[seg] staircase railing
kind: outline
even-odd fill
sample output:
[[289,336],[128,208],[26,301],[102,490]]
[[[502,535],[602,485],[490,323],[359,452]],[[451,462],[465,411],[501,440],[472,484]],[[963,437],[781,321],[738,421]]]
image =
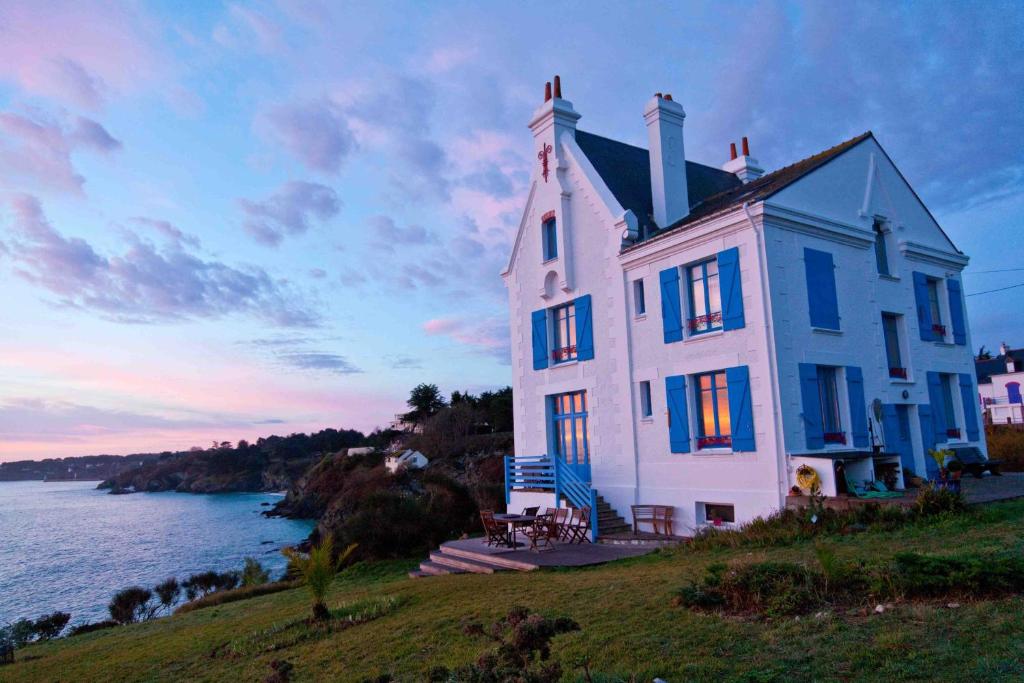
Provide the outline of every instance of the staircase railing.
[[556,506],[561,507],[563,497],[574,508],[590,507],[591,540],[596,541],[598,534],[598,510],[596,490],[579,478],[572,468],[559,459],[552,459],[545,455],[538,456],[504,456],[506,505],[511,504],[511,494],[513,489],[530,489],[549,490],[554,493]]

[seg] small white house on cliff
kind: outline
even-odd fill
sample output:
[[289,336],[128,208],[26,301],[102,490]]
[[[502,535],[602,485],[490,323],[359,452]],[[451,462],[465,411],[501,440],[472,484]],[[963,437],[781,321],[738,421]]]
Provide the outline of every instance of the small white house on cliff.
[[[626,518],[633,504],[673,505],[677,534],[710,522],[738,523],[782,508],[798,467],[807,463],[819,473],[826,496],[845,489],[845,477],[860,482],[894,474],[899,487],[908,469],[924,477],[935,468],[926,450],[938,444],[985,446],[960,273],[969,259],[953,245],[870,131],[766,175],[746,146],[718,168],[685,159],[684,108],[669,95],[655,95],[642,109],[649,140],[647,150],[577,129],[580,114],[563,98],[557,81],[530,121],[537,165],[504,278],[509,293],[516,449],[506,487],[510,509],[600,496]],[[531,456],[546,456],[559,463],[557,484],[538,475],[524,483]]]
[[1024,386],[1024,349],[1011,349],[1003,342],[1000,347],[998,356],[985,360],[980,360],[976,362],[978,384],[981,401],[988,421],[993,424],[1024,424],[1024,399],[1022,399],[1022,386]]

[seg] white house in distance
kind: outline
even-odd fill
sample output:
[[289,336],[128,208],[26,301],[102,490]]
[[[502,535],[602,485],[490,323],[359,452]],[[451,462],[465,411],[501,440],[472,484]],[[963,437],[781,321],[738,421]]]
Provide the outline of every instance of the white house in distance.
[[1021,389],[1024,384],[1024,349],[1009,349],[1006,344],[1001,343],[999,355],[989,360],[980,360],[976,363],[979,392],[987,421],[993,424],[1024,424],[1024,403]]
[[550,480],[522,481],[533,456],[549,456],[556,463],[560,499],[570,487],[577,502],[601,499],[627,519],[631,504],[672,505],[678,534],[711,521],[737,523],[780,509],[802,463],[817,470],[826,496],[846,489],[835,463],[854,481],[874,480],[888,467],[901,487],[906,470],[924,476],[935,470],[926,450],[938,444],[985,447],[960,273],[969,259],[954,246],[870,131],[766,175],[750,154],[746,140],[720,168],[685,160],[683,107],[669,95],[656,94],[643,108],[648,150],[578,130],[579,112],[562,96],[558,77],[530,121],[537,160],[525,209],[503,278],[509,292],[516,452],[506,484],[509,509],[556,503]]
[[385,460],[385,465],[388,471],[393,474],[402,469],[421,469],[427,466],[429,461],[423,454],[415,450],[408,449],[399,454],[388,455]]

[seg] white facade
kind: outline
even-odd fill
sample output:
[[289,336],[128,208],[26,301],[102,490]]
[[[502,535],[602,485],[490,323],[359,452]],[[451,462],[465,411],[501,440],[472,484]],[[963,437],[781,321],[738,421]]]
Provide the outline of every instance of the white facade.
[[427,466],[429,461],[423,454],[418,451],[407,449],[400,454],[388,456],[385,460],[385,465],[388,471],[393,474],[402,469],[421,469]]
[[1024,385],[1024,354],[1021,350],[1010,350],[1005,344],[1001,344],[999,356],[988,361],[981,361],[977,363],[979,378],[979,393],[987,423],[1000,425],[1011,424],[1024,424],[1024,402],[1022,396]]
[[[683,110],[669,96],[652,98],[643,112],[653,153],[576,131],[577,112],[557,95],[537,109],[531,122],[538,165],[504,279],[509,292],[516,455],[560,454],[555,423],[585,431],[590,485],[627,519],[631,504],[671,504],[679,531],[696,528],[712,516],[710,506],[730,506],[737,523],[780,509],[795,480],[795,468],[806,462],[821,473],[824,494],[836,494],[832,454],[842,453],[848,476],[874,480],[876,463],[904,464],[923,475],[928,467],[925,451],[935,430],[923,435],[919,405],[926,420],[936,397],[928,391],[931,378],[952,383],[974,372],[967,320],[935,342],[920,340],[915,280],[925,278],[939,290],[939,320],[951,321],[948,287],[956,291],[967,258],[953,246],[870,133],[766,177],[747,154],[726,164],[727,173],[682,160]],[[802,364],[835,367],[839,420],[845,441],[809,449],[800,374]],[[716,312],[691,304],[690,265],[708,262],[724,270],[726,257],[737,260],[735,282],[722,271],[719,286],[742,289],[740,324],[720,322],[722,329],[697,333],[686,325],[714,325],[695,314]],[[699,375],[729,370],[730,409],[747,414],[745,428],[733,411],[732,437],[700,436],[698,393]],[[839,331],[812,327],[804,248],[831,254],[838,305]],[[558,350],[558,307],[573,302],[584,315],[589,308],[592,359],[575,336],[566,361]],[[663,312],[661,273],[679,273],[682,339],[666,342],[669,313]],[[954,410],[960,435],[947,442],[984,446],[984,434],[966,433],[971,413],[978,422],[977,398],[966,404],[957,384]],[[890,377],[881,313],[895,314],[903,377]],[[908,439],[904,457],[871,458],[872,445],[893,453],[873,409],[877,398],[884,407],[882,421]],[[553,396],[586,391],[585,425],[565,421]],[[889,274],[878,274],[875,223],[883,230]],[[512,491],[511,510],[537,501],[538,494]],[[669,426],[668,384],[674,387],[675,432]],[[543,342],[548,366],[536,370],[535,347]],[[547,320],[546,339],[535,340],[535,317]],[[637,280],[643,281],[645,312],[638,311]],[[679,397],[686,396],[684,453]],[[859,371],[864,399],[851,403]],[[638,160],[651,166],[639,184]],[[554,248],[544,227],[554,219]],[[647,201],[638,201],[637,185],[643,185]],[[730,421],[719,414],[716,429]],[[746,404],[733,389],[746,391]],[[587,324],[578,318],[576,334]]]

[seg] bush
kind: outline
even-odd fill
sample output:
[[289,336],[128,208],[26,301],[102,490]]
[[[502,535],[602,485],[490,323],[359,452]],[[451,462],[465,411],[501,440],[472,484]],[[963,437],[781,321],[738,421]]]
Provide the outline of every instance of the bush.
[[154,614],[155,606],[150,603],[153,596],[152,591],[138,586],[133,586],[122,590],[115,594],[108,606],[108,610],[113,621],[119,624],[128,624],[146,620]]
[[253,557],[246,557],[244,561],[244,566],[241,576],[241,583],[242,587],[248,587],[265,584],[269,581],[269,574],[265,568]]
[[78,625],[72,628],[69,633],[69,636],[75,636],[96,631],[114,627],[119,625],[116,621],[110,620],[105,620],[103,621],[90,623],[88,622]]
[[300,583],[296,581],[280,581],[249,586],[228,590],[217,591],[182,605],[176,609],[174,613],[185,613],[196,610],[283,591],[299,587]]
[[1024,431],[1005,425],[987,425],[985,429],[989,456],[992,460],[1003,460],[1003,469],[1007,471],[1024,471]]
[[234,589],[239,583],[241,575],[236,571],[220,573],[213,571],[207,571],[191,575],[182,585],[189,601],[200,598],[217,591]]
[[48,615],[43,616],[36,620],[33,625],[35,636],[38,640],[49,640],[58,637],[69,621],[71,615],[66,612],[56,611]]
[[825,594],[825,583],[823,575],[797,563],[781,562],[762,562],[731,567],[712,565],[702,583],[693,583],[677,592],[677,602],[684,606],[705,609],[723,608],[732,613],[758,612],[770,616],[802,613],[821,603]]
[[177,600],[182,590],[180,585],[176,578],[170,577],[153,588],[154,592],[161,606],[165,611],[169,612]]
[[921,488],[915,501],[914,510],[920,516],[924,517],[952,513],[960,513],[966,509],[966,505],[960,493],[943,488],[937,488],[932,483]]

